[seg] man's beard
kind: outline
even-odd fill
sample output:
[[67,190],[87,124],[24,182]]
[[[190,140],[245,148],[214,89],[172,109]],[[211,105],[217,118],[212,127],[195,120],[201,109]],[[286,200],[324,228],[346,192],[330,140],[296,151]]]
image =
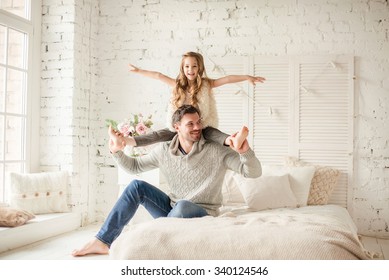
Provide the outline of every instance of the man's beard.
[[192,141],[197,142],[201,139],[201,132],[202,134],[201,130],[195,130],[193,131],[189,134],[191,138]]

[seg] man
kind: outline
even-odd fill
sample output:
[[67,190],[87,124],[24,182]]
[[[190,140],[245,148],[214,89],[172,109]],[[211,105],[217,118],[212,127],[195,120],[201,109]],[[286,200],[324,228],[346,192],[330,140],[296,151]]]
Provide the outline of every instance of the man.
[[222,200],[221,188],[226,170],[230,169],[247,177],[259,177],[262,172],[260,163],[246,140],[240,148],[226,147],[214,142],[205,140],[202,135],[202,129],[200,113],[196,108],[190,105],[183,105],[173,114],[172,123],[178,134],[169,142],[165,142],[156,147],[147,155],[135,158],[128,157],[121,151],[125,146],[124,142],[109,141],[109,148],[114,158],[120,166],[131,173],[137,173],[147,171],[158,167],[167,179],[171,192],[169,196],[157,188],[143,181],[135,180],[128,185],[97,234],[95,239],[85,245],[82,249],[73,251],[73,256],[80,256],[90,254],[108,254],[110,246],[133,216],[140,204],[144,206],[154,218],[165,217],[193,218],[209,215],[217,216]]

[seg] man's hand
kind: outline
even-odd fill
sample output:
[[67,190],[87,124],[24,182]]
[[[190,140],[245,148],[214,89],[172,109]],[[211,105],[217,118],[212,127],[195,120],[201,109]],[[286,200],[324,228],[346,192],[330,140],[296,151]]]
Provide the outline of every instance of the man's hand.
[[233,144],[232,138],[234,138],[235,137],[237,133],[235,133],[229,137],[229,145],[232,149],[240,154],[242,154],[248,151],[250,147],[249,146],[247,139],[245,139],[240,148],[236,148]]
[[108,131],[109,137],[110,135],[109,144],[109,149],[111,153],[115,153],[119,151],[124,149],[126,145],[125,141],[122,134],[118,131],[114,130],[111,126],[109,126]]

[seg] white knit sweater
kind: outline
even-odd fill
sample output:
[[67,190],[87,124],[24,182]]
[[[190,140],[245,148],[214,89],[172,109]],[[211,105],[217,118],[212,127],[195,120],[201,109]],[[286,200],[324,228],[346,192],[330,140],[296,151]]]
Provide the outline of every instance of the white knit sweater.
[[[214,94],[208,82],[204,82],[203,86],[197,96],[198,100],[198,108],[201,113],[203,127],[205,128],[209,126],[216,128],[218,127],[218,117],[216,105],[216,101],[214,97]],[[171,99],[168,106],[167,118],[166,120],[167,126],[171,131],[175,131],[172,125],[172,115],[178,108],[174,105]],[[185,101],[182,105],[186,105]]]
[[245,177],[259,177],[262,173],[260,161],[256,158],[254,151],[250,149],[245,154],[239,154],[230,148],[202,138],[200,141],[195,143],[190,153],[184,156],[178,149],[178,135],[176,135],[171,142],[164,142],[155,147],[148,155],[134,158],[130,158],[120,151],[113,155],[114,159],[122,168],[130,173],[135,174],[153,169],[159,167],[168,182],[170,189],[169,197],[170,197],[173,205],[180,199],[188,200],[201,206],[211,215],[216,216],[221,205],[222,201],[222,185],[227,168],[241,174]]

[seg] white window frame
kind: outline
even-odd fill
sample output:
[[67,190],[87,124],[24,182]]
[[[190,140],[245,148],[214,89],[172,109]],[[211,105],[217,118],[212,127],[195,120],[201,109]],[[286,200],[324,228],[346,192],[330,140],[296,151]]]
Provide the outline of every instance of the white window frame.
[[[25,19],[8,12],[4,10],[0,10],[0,21],[1,23],[26,33],[28,37],[27,74],[26,113],[26,122],[25,135],[21,136],[24,138],[25,146],[25,168],[24,172],[38,172],[40,167],[39,164],[39,130],[40,108],[40,96],[41,50],[41,7],[42,9],[41,0],[33,0],[31,3],[31,20]],[[6,201],[0,201],[0,205],[4,205]],[[4,200],[8,200],[6,196]]]

